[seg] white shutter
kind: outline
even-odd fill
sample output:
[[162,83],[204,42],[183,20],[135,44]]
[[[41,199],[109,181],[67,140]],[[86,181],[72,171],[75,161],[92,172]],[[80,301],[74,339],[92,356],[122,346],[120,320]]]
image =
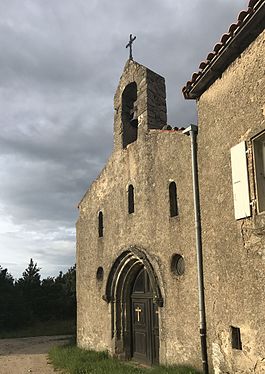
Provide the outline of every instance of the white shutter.
[[233,189],[235,218],[239,219],[251,216],[250,215],[250,207],[249,186],[247,166],[246,150],[246,146],[244,141],[231,148],[231,155],[232,177]]

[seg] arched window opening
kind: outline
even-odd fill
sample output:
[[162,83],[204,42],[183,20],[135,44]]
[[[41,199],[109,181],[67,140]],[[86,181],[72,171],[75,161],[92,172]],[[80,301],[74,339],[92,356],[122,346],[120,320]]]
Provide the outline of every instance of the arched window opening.
[[128,212],[129,214],[134,213],[134,189],[133,185],[129,185],[128,190]]
[[137,140],[138,130],[138,125],[137,108],[136,104],[137,96],[137,86],[135,82],[131,82],[133,83],[128,84],[124,90],[122,96],[122,113],[123,135],[123,149],[129,144]]
[[103,237],[103,214],[101,210],[98,215],[98,233],[99,237]]
[[144,293],[145,291],[145,269],[143,268],[138,274],[134,283],[133,289],[133,293]]
[[136,294],[137,293],[146,293],[150,292],[150,281],[149,277],[145,268],[143,268],[138,274],[135,279],[133,288],[132,292]]
[[170,211],[170,217],[174,217],[178,215],[177,195],[176,183],[175,182],[171,182],[169,186],[169,193]]

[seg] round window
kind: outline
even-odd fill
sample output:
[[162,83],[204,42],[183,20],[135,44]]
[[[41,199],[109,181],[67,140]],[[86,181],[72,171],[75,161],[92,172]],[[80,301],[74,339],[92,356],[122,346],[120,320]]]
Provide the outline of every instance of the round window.
[[185,270],[185,262],[183,257],[179,254],[175,254],[172,256],[171,263],[171,270],[174,274],[179,276],[184,274]]
[[102,267],[100,267],[97,269],[96,278],[98,281],[102,281],[104,276],[104,271]]

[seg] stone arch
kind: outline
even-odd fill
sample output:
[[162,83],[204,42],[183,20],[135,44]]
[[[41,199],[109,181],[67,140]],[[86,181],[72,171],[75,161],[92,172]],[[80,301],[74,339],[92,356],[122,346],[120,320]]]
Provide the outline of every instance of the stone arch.
[[122,94],[122,119],[123,133],[122,131],[123,137],[123,148],[126,148],[127,145],[137,140],[138,132],[138,126],[137,109],[136,105],[137,99],[137,86],[136,82],[130,82],[125,88]]
[[158,280],[153,267],[151,263],[144,252],[137,248],[130,248],[130,249],[123,251],[114,262],[109,273],[106,285],[105,295],[102,297],[106,302],[111,304],[111,335],[115,340],[115,353],[128,359],[131,357],[130,346],[131,337],[130,332],[131,321],[129,317],[130,315],[130,297],[132,285],[137,275],[142,268],[145,268],[149,278],[153,296],[153,301],[157,306],[162,307],[163,305],[163,299]]

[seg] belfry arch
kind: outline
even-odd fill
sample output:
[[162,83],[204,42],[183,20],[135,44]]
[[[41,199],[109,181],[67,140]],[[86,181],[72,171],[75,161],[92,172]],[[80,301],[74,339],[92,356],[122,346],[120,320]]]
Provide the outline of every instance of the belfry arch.
[[134,82],[130,82],[125,88],[122,94],[122,119],[123,133],[122,131],[123,137],[123,148],[126,148],[127,145],[137,140],[138,134],[138,129],[137,106],[137,84]]
[[[103,297],[105,301],[111,304],[111,335],[115,342],[115,353],[121,357],[128,359],[133,358],[151,364],[158,363],[159,349],[158,308],[163,306],[163,300],[157,277],[153,268],[145,253],[137,248],[130,248],[119,255],[111,267],[106,286],[105,294]],[[141,291],[139,287],[140,281],[139,282],[140,275],[144,279]],[[141,312],[144,316],[144,320],[147,326],[141,325]],[[145,350],[140,346],[147,347],[146,352],[140,353],[137,351]],[[136,291],[135,284],[138,284]]]

